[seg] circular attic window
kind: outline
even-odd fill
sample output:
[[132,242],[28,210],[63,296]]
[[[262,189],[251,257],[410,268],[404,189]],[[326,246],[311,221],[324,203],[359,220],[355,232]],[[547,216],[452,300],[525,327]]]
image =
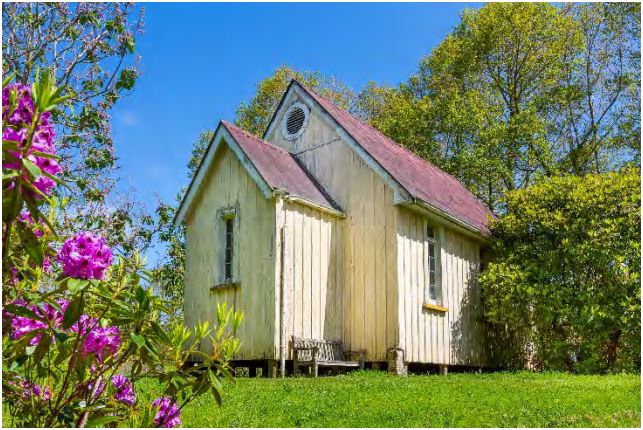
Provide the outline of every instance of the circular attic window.
[[309,110],[307,106],[298,102],[294,102],[289,108],[284,116],[282,124],[282,133],[285,138],[289,140],[293,140],[301,136],[307,125],[309,117]]

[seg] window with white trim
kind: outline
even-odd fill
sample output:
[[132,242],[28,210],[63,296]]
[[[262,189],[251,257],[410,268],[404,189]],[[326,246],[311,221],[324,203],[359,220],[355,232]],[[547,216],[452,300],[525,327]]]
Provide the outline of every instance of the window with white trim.
[[426,224],[425,235],[425,241],[426,259],[425,263],[427,277],[426,282],[427,283],[425,291],[425,302],[433,304],[437,304],[441,302],[442,291],[441,290],[441,281],[440,246],[438,236],[438,230],[433,226],[429,224]]

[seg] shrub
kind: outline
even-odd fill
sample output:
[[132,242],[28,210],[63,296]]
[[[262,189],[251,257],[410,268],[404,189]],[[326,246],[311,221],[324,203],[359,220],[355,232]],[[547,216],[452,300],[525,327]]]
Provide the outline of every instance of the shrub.
[[495,325],[500,355],[511,346],[510,355],[523,361],[532,358],[536,367],[590,372],[601,372],[640,368],[640,170],[632,168],[619,173],[556,177],[542,181],[527,189],[508,193],[506,197],[507,213],[491,226],[495,237],[495,257],[481,277],[487,317]]
[[[61,206],[51,196],[53,188],[60,183],[50,110],[63,100],[62,91],[54,86],[50,74],[44,74],[34,85],[10,84],[11,77],[3,82],[3,295],[3,403],[8,409],[13,425],[21,427],[72,427],[125,425],[133,427],[173,427],[181,424],[180,413],[184,406],[209,390],[220,403],[223,378],[231,378],[227,363],[238,348],[238,341],[232,334],[242,316],[222,306],[217,309],[218,324],[211,328],[204,322],[191,330],[172,320],[163,328],[160,316],[170,314],[165,303],[145,286],[148,275],[138,254],[128,258],[115,256],[102,237],[92,232],[79,232],[61,245],[51,221]],[[147,404],[137,397],[133,382],[145,378],[154,378],[163,386],[163,395]],[[200,364],[187,368],[188,360],[198,360]],[[209,353],[201,352],[209,344]]]

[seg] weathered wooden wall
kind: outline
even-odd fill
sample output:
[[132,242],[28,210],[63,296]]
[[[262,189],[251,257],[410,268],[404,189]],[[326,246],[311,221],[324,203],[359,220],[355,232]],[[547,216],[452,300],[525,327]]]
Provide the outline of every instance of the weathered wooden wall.
[[[347,218],[342,221],[343,232],[339,240],[343,241],[343,305],[334,311],[338,313],[335,318],[341,319],[342,341],[349,350],[365,349],[367,360],[385,360],[387,349],[397,344],[396,263],[396,210],[393,204],[393,192],[338,135],[333,127],[329,126],[317,112],[312,110],[306,131],[297,140],[289,141],[283,138],[280,127],[276,127],[271,135],[265,137],[268,141],[287,149],[295,155],[346,213]],[[282,120],[278,116],[277,125]]]
[[[279,199],[277,203],[277,233],[284,227],[284,263],[283,280],[285,315],[285,339],[288,344],[294,336],[318,339],[341,339],[343,322],[342,315],[343,300],[341,287],[343,283],[343,228],[342,219],[313,208]],[[276,288],[277,293],[275,327],[276,358],[279,356],[280,310],[281,266],[281,243],[277,243],[276,274]],[[291,352],[288,347],[287,354]]]
[[480,317],[480,288],[475,279],[480,263],[480,243],[458,232],[432,221],[432,225],[438,227],[438,240],[441,250],[441,270],[442,306],[449,308],[446,313],[423,309],[425,288],[428,283],[428,275],[426,271],[427,249],[425,245],[425,236],[426,216],[400,208],[398,214],[398,262],[400,347],[404,349],[407,361],[413,362],[480,366],[486,364],[484,332]]
[[[196,321],[207,320],[216,324],[216,302],[226,302],[243,311],[246,316],[238,332],[241,343],[238,359],[273,358],[275,283],[274,259],[275,205],[274,200],[265,198],[234,154],[223,144],[219,148],[214,162],[189,215],[187,222],[187,233],[185,299],[184,307],[186,323],[191,327]],[[234,261],[238,275],[239,288],[228,287],[210,291],[212,286],[223,281],[222,251],[223,247],[221,230],[222,226],[216,211],[229,206],[238,206],[236,235],[237,247]]]

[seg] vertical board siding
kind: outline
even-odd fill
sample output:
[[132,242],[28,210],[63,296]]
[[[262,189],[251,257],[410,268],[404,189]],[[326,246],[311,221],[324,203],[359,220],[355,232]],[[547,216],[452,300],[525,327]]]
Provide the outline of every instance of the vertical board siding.
[[484,331],[479,317],[481,313],[480,290],[475,278],[479,267],[479,244],[460,233],[438,225],[439,237],[441,281],[442,289],[442,305],[448,308],[448,312],[442,313],[423,309],[425,287],[428,282],[428,274],[426,264],[428,249],[425,245],[425,217],[400,207],[398,214],[397,239],[399,256],[398,260],[400,345],[405,350],[407,361],[426,363],[479,366],[485,366]]
[[[336,290],[332,289],[338,297],[334,303],[326,302],[326,312],[334,312],[334,319],[341,319],[341,324],[335,323],[341,329],[340,338],[347,349],[356,350],[365,349],[367,360],[385,361],[387,349],[397,346],[399,338],[397,320],[397,258],[396,231],[397,213],[393,203],[393,192],[338,135],[334,126],[328,125],[313,108],[306,131],[297,140],[287,140],[283,138],[280,127],[276,127],[267,139],[274,144],[282,147],[293,153],[347,215],[346,219],[336,221],[344,226],[334,235],[341,246],[334,256]],[[280,125],[281,118],[277,117],[276,122]]]
[[[282,222],[276,226],[278,231],[283,227],[285,231],[285,247],[284,288],[286,308],[286,342],[290,342],[293,335],[301,337],[320,339],[342,339],[342,333],[341,301],[342,301],[341,289],[343,272],[338,274],[333,262],[343,251],[343,243],[337,239],[341,236],[342,220],[314,209],[309,208],[297,203],[286,202],[280,207],[283,214],[276,217]],[[278,280],[276,286],[278,292],[281,287]],[[288,359],[292,352],[288,349]],[[276,347],[278,348],[278,337]]]
[[[245,317],[237,333],[241,341],[239,358],[271,358],[274,350],[274,305],[275,301],[274,278],[274,234],[275,216],[274,201],[265,199],[234,154],[225,145],[221,145],[213,165],[187,221],[186,230],[187,239],[186,254],[185,318],[188,326],[193,326],[196,322],[208,320],[211,325],[216,323],[216,303],[226,303],[244,312]],[[220,240],[220,230],[223,226],[216,212],[225,207],[237,207],[235,263],[239,287],[210,290],[213,285],[221,283],[223,279],[222,255],[223,245]],[[205,350],[211,349],[211,345],[201,346]],[[249,266],[256,270],[243,270]]]

